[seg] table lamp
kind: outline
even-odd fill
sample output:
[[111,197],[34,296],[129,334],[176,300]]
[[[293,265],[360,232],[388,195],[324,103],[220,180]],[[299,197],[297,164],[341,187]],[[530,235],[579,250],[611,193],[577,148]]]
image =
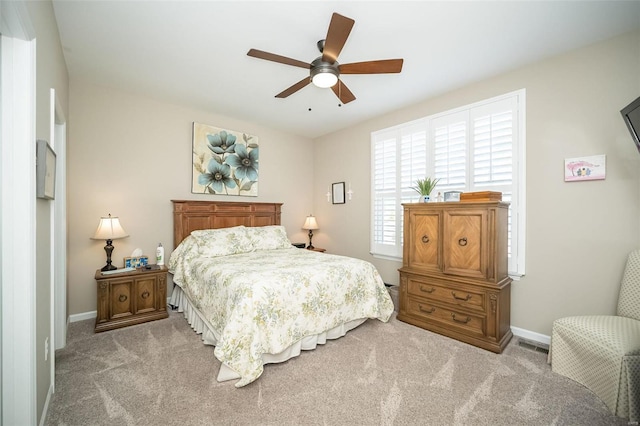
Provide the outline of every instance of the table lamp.
[[311,231],[319,229],[315,216],[309,215],[306,219],[302,229],[309,230],[309,244],[306,249],[312,250],[315,248],[312,244],[312,240],[313,232]]
[[108,217],[101,217],[99,224],[95,233],[91,239],[102,240],[106,240],[106,245],[104,248],[106,253],[107,259],[106,265],[100,271],[105,271],[115,270],[118,268],[112,265],[111,255],[114,249],[112,244],[112,240],[127,237],[129,236],[120,224],[118,217],[112,217],[109,213]]

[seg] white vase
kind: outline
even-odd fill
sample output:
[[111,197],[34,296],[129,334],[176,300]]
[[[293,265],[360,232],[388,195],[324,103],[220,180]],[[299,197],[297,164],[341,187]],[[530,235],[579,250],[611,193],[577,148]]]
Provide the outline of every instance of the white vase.
[[428,195],[421,195],[420,198],[420,202],[422,203],[426,203],[430,202],[430,196]]

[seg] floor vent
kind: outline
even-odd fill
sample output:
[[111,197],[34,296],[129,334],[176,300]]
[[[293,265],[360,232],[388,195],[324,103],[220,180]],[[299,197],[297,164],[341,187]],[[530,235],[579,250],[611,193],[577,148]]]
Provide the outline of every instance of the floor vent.
[[534,351],[543,353],[548,354],[549,350],[549,346],[543,343],[532,341],[520,338],[518,341],[518,345],[520,346]]

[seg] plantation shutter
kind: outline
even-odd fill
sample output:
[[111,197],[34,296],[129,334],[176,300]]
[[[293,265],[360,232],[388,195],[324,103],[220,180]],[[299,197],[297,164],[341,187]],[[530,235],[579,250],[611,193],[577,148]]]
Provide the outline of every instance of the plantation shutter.
[[468,141],[467,128],[468,114],[466,111],[458,113],[449,114],[432,119],[432,138],[434,149],[434,156],[433,160],[434,164],[433,176],[439,180],[437,187],[438,191],[442,192],[452,190],[461,190],[465,188],[467,180],[467,153]]
[[373,230],[371,240],[372,252],[384,256],[397,256],[396,246],[400,244],[397,237],[398,230],[401,229],[398,221],[397,195],[397,154],[399,143],[396,130],[380,132],[372,138],[372,190],[373,194],[372,229]]
[[425,176],[426,170],[427,137],[424,119],[399,128],[394,128],[373,134],[372,139],[373,163],[372,167],[373,203],[372,221],[373,227],[371,246],[373,253],[394,258],[402,258],[402,230],[403,214],[402,203],[415,202],[419,195],[411,188],[416,180]]
[[509,271],[514,275],[518,275],[517,256],[517,247],[514,243],[518,226],[517,219],[517,212],[513,209],[517,204],[515,185],[517,181],[514,171],[517,148],[514,142],[517,132],[516,124],[518,108],[517,99],[508,98],[470,109],[470,118],[473,128],[471,145],[472,147],[473,177],[470,187],[474,191],[496,191],[502,193],[502,200],[510,203],[508,226],[508,241]]

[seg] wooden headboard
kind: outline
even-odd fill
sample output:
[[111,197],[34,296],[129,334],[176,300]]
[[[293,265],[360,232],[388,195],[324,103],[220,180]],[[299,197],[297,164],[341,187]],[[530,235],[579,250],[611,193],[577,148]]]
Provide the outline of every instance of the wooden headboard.
[[281,209],[282,203],[229,202],[211,201],[177,200],[171,200],[173,204],[174,218],[174,249],[194,230],[223,228],[242,225],[247,226],[281,225]]

